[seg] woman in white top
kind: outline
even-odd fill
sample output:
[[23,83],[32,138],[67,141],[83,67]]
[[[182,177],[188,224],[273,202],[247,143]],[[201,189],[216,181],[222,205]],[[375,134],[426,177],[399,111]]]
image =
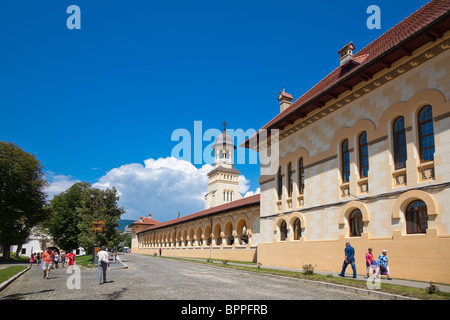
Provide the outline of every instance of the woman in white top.
[[[98,283],[99,285],[106,282],[106,271],[109,264],[109,255],[107,251],[105,246],[102,246],[100,251],[97,253],[98,263]],[[101,281],[102,279],[102,272],[103,274],[103,282]]]

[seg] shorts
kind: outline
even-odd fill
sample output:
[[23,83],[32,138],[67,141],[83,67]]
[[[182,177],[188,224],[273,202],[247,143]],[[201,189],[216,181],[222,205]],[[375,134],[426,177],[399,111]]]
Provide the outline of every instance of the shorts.
[[42,269],[45,270],[50,270],[52,266],[52,263],[45,263],[44,261]]

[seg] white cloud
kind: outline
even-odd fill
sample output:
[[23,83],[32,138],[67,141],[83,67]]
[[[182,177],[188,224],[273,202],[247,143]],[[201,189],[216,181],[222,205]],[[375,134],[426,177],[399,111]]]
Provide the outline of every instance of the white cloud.
[[246,179],[244,175],[239,175],[238,179],[239,185],[239,191],[241,194],[245,194],[248,190],[250,186],[250,180]]
[[[199,168],[187,161],[171,157],[155,159],[148,159],[142,163],[130,163],[110,170],[93,184],[92,187],[103,189],[115,187],[120,198],[119,203],[127,212],[120,218],[137,220],[141,216],[145,216],[152,212],[152,218],[162,222],[176,218],[179,210],[182,217],[204,209],[204,197],[207,191],[208,179],[207,175],[212,169],[211,164],[206,164]],[[45,178],[51,183],[45,190],[50,201],[55,195],[67,190],[70,186],[80,181],[69,175],[56,174],[48,170]],[[249,191],[250,181],[240,174],[239,179],[239,190],[244,197],[259,193],[259,187],[256,192]]]
[[207,164],[199,168],[184,160],[168,157],[169,158],[150,159],[144,160],[144,165],[137,163],[126,164],[111,170],[99,179],[93,186],[97,188],[110,188],[114,186],[118,191],[120,198],[120,205],[124,207],[126,212],[121,219],[136,219],[140,216],[145,216],[151,212],[154,219],[162,222],[176,218],[179,210],[182,215],[190,214],[204,209],[204,197],[206,193],[208,181],[207,173],[212,169],[211,165]]
[[[212,169],[211,164],[206,164],[199,168],[187,161],[171,157],[155,159],[148,159],[144,161],[144,165],[137,163],[126,164],[111,170],[101,177],[92,187],[104,189],[114,186],[117,190],[120,197],[120,206],[123,206],[126,212],[121,219],[137,219],[152,212],[152,218],[162,222],[177,218],[178,209],[182,217],[204,209],[204,197],[207,191],[208,179],[207,175]],[[250,181],[241,175],[239,179],[241,193],[245,194],[249,189]]]
[[259,187],[255,190],[257,191],[252,192],[254,191],[250,191],[246,192],[244,196],[242,197],[248,197],[253,195],[260,194],[260,189]]
[[74,179],[72,176],[68,175],[69,176],[59,174],[55,174],[55,173],[51,171],[48,171],[44,174],[46,174],[45,178],[50,184],[49,186],[44,189],[44,191],[47,195],[47,199],[50,200],[56,195],[66,190],[75,183],[81,182],[79,181],[81,180]]

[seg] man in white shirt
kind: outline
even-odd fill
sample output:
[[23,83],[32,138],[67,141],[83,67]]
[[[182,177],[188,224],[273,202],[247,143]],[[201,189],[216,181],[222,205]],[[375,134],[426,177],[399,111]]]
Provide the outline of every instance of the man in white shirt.
[[[98,283],[99,285],[106,282],[106,271],[109,264],[109,255],[107,251],[105,246],[102,246],[100,251],[97,253],[98,263]],[[101,281],[102,279],[102,272],[103,274],[103,282]]]

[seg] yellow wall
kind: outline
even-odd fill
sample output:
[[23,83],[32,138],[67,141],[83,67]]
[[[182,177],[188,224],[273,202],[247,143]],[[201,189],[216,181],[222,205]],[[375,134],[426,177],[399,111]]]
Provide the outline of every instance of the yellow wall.
[[[209,247],[195,248],[161,248],[161,255],[169,257],[185,257],[190,258],[213,259],[229,260],[249,262],[256,262],[256,247],[242,246],[228,246],[224,247],[216,246],[210,249]],[[159,255],[159,250],[158,246],[153,248],[148,248],[136,250],[139,254]]]
[[[341,268],[346,240],[350,240],[357,251],[357,267],[360,274],[365,274],[365,253],[370,245],[378,257],[382,249],[387,249],[393,277],[450,283],[450,143],[450,30],[439,40],[428,43],[402,59],[329,102],[325,106],[288,126],[280,131],[279,151],[280,155],[279,163],[283,177],[283,190],[281,200],[277,196],[277,175],[260,177],[261,191],[261,240],[258,246],[258,262],[267,265],[301,268],[302,263],[317,265],[316,270],[339,272]],[[420,163],[417,114],[426,105],[432,105],[435,146],[434,161]],[[413,235],[406,233],[405,209],[410,202],[420,199],[426,203],[429,218],[427,234]],[[393,121],[399,116],[404,116],[408,157],[405,169],[396,170],[394,166],[392,129]],[[364,130],[367,134],[369,159],[369,172],[367,178],[360,178],[359,173],[358,135]],[[344,139],[348,139],[350,152],[350,182],[342,182],[340,145]],[[361,237],[350,237],[348,216],[355,209],[360,209],[363,215],[364,228]],[[301,196],[298,191],[298,162],[301,157],[305,168],[305,191]],[[295,171],[293,193],[290,198],[287,193],[287,179],[289,162]],[[302,240],[292,241],[293,223],[298,217],[301,221]],[[288,237],[287,241],[280,241],[280,225],[284,220],[288,225]],[[434,174],[428,178],[424,173],[430,168]]]
[[[383,248],[387,250],[391,275],[394,278],[412,279],[445,283],[450,283],[450,249],[450,237],[438,237],[433,231],[425,235],[415,235],[401,236],[399,232],[395,232],[393,237],[382,239],[370,239],[365,235],[358,239],[346,239],[342,237],[336,240],[320,241],[292,241],[273,243],[263,243],[258,245],[258,263],[269,266],[281,266],[301,269],[303,264],[314,264],[315,270],[335,272],[340,272],[344,258],[345,242],[348,240],[355,249],[356,266],[358,274],[366,275],[365,254],[369,246],[373,248],[374,257],[378,258]],[[347,275],[351,275],[351,268],[349,265],[346,271]]]

